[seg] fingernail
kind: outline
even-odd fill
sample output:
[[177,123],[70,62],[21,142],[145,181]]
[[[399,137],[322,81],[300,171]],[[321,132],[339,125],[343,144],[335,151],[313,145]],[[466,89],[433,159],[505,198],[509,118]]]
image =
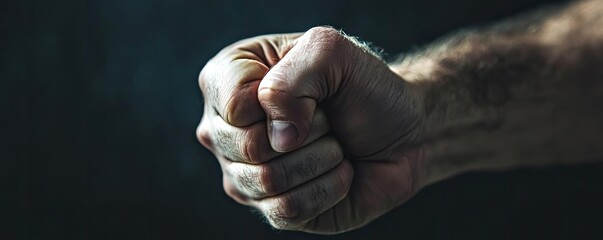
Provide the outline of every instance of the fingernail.
[[286,151],[296,143],[298,138],[298,132],[295,126],[291,122],[285,121],[276,120],[272,121],[271,144],[273,149],[278,152],[282,152]]

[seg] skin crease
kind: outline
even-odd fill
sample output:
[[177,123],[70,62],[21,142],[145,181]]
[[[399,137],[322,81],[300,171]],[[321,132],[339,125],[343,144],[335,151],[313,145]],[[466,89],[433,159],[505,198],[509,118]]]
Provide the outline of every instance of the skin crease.
[[[339,233],[361,227],[407,200],[427,185],[468,170],[498,170],[521,166],[542,166],[591,162],[603,158],[603,116],[589,107],[589,103],[603,101],[602,73],[603,57],[602,3],[596,0],[578,2],[545,14],[535,14],[526,20],[505,23],[490,29],[461,33],[388,65],[361,43],[329,27],[315,27],[303,33],[268,35],[242,40],[225,48],[209,61],[199,75],[199,84],[205,100],[204,114],[197,130],[199,141],[215,155],[222,167],[224,191],[237,202],[257,208],[274,228],[324,234]],[[293,127],[283,127],[282,123],[291,123]],[[278,129],[285,129],[280,135],[274,133]]]

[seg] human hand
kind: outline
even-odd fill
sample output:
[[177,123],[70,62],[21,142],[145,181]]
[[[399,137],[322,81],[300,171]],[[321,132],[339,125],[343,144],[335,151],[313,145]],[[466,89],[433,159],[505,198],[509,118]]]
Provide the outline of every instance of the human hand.
[[407,200],[427,182],[422,152],[420,145],[423,127],[422,92],[419,87],[405,81],[390,70],[388,66],[363,45],[331,28],[317,27],[302,34],[268,35],[240,41],[224,49],[205,66],[199,77],[200,86],[205,98],[204,114],[197,132],[200,142],[216,155],[222,168],[226,193],[240,203],[258,208],[275,228],[320,233],[337,233],[360,227]]

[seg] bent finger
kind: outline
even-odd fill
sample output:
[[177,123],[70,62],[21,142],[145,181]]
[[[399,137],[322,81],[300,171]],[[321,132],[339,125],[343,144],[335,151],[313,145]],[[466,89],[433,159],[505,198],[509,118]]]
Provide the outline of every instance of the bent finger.
[[[220,117],[216,115],[212,117],[211,129],[209,129],[213,145],[215,150],[214,153],[219,154],[232,161],[239,162],[243,162],[253,164],[258,164],[269,160],[284,153],[275,152],[271,147],[267,135],[266,126],[265,122],[258,122],[246,127],[235,127],[228,124]],[[303,147],[324,135],[329,131],[329,126],[325,114],[321,111],[317,111],[313,120],[312,125],[308,139],[303,143]]]
[[222,50],[216,57],[212,58],[199,74],[199,84],[207,103],[211,105],[228,124],[240,127],[249,125],[265,118],[265,114],[261,108],[257,99],[257,91],[259,83],[272,66],[286,54],[300,34],[280,34],[278,35],[266,35],[243,40],[235,43]]
[[323,137],[298,150],[275,158],[267,162],[255,165],[237,162],[227,162],[223,163],[225,176],[229,177],[240,192],[249,198],[258,199],[276,195],[287,191],[313,179],[336,167],[343,159],[343,153],[341,147],[333,137]]
[[345,197],[350,187],[353,176],[353,169],[349,161],[344,160],[335,168],[321,176],[290,191],[282,194],[252,202],[253,206],[257,208],[265,215],[272,226],[278,229],[289,230],[294,230],[303,228],[305,223],[309,221],[335,205]]

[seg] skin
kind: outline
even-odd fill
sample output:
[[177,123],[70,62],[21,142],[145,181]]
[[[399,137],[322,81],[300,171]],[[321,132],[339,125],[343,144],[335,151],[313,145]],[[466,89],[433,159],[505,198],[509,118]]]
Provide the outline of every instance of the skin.
[[495,170],[523,166],[540,166],[598,161],[602,156],[603,115],[589,107],[590,103],[603,101],[602,73],[603,59],[603,28],[601,1],[582,1],[558,9],[541,12],[490,28],[460,33],[388,65],[361,43],[331,28],[318,26],[303,33],[268,35],[242,40],[227,47],[210,60],[200,73],[199,82],[205,101],[204,115],[196,133],[200,142],[214,154],[222,166],[224,191],[238,202],[258,209],[274,228],[325,234],[339,233],[360,227],[406,201],[425,186],[468,170]]

